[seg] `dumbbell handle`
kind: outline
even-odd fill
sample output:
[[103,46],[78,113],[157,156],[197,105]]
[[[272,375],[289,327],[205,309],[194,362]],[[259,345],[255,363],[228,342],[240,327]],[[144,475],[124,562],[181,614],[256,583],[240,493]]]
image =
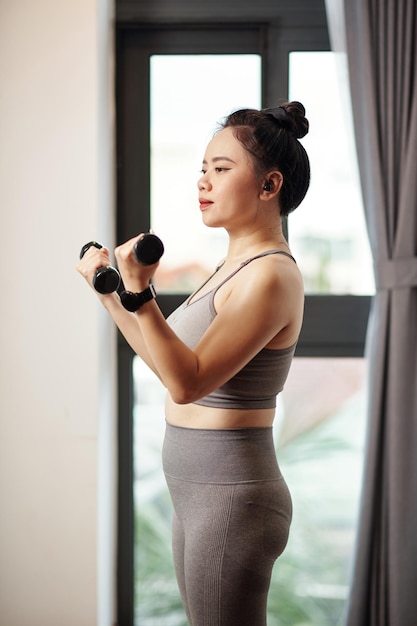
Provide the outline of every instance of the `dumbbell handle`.
[[[134,254],[137,261],[144,265],[153,265],[160,259],[164,252],[164,247],[161,239],[152,233],[145,233],[134,245]],[[104,266],[97,269],[93,281],[93,286],[99,293],[106,294],[112,293],[118,289],[121,280],[120,275],[117,269],[111,266]],[[83,246],[80,253],[80,260],[89,248],[93,246],[99,249],[103,247],[101,244],[95,241],[91,241]]]

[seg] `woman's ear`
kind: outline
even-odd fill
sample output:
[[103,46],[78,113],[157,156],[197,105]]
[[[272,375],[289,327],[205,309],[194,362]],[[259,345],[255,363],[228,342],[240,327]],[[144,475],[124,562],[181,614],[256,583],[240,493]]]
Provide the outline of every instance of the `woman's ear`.
[[280,171],[274,171],[266,175],[262,185],[261,195],[261,199],[265,200],[269,200],[277,196],[281,189],[283,182],[283,177]]

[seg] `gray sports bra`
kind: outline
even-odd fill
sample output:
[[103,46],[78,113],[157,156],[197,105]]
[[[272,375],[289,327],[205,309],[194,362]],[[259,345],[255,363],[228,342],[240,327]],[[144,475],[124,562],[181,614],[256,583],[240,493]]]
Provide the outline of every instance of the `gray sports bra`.
[[[277,350],[264,348],[235,375],[223,385],[208,395],[198,400],[195,404],[217,408],[252,409],[274,408],[276,404],[276,396],[282,390],[288,374],[296,346],[295,344],[286,348]],[[194,295],[198,293],[211,277],[167,318],[167,322],[181,340],[191,349],[195,347],[217,314],[214,305],[214,298],[217,290],[245,266],[254,260],[270,254],[284,254],[295,261],[291,255],[283,251],[277,250],[270,250],[245,260],[240,266],[218,285],[204,295],[190,302]]]

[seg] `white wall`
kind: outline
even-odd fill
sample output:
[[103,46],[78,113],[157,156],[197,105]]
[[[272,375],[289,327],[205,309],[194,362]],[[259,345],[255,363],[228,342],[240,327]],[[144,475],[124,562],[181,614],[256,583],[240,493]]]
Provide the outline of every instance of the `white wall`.
[[1,359],[0,428],[0,623],[9,626],[108,626],[114,623],[115,375],[115,332],[86,285],[74,270],[81,245],[94,237],[113,245],[113,201],[112,8],[110,0],[0,0],[0,208],[2,288],[0,337]]

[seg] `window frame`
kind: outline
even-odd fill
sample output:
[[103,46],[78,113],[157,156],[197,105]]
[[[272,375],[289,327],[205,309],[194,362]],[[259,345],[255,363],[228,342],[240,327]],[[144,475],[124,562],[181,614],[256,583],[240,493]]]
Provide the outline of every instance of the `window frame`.
[[[135,233],[147,231],[150,226],[150,162],[142,156],[150,151],[149,107],[143,106],[149,92],[149,75],[142,61],[144,54],[255,53],[261,55],[263,61],[262,94],[263,106],[271,106],[286,98],[288,93],[288,59],[291,51],[322,51],[330,49],[325,11],[324,0],[294,0],[290,3],[279,3],[269,0],[257,4],[244,0],[230,4],[214,0],[210,5],[193,0],[178,0],[174,6],[167,0],[155,3],[151,0],[116,0],[116,124],[117,166],[117,242],[124,241]],[[122,626],[134,626],[134,560],[133,443],[133,381],[132,372],[133,352],[118,333],[118,384],[119,388],[118,417],[118,534],[117,589],[118,623]],[[307,295],[303,328],[295,355],[314,357],[363,357],[371,296],[333,295]],[[166,315],[183,301],[184,294],[158,295],[158,303]],[[138,172],[133,165],[139,161],[141,165]]]

